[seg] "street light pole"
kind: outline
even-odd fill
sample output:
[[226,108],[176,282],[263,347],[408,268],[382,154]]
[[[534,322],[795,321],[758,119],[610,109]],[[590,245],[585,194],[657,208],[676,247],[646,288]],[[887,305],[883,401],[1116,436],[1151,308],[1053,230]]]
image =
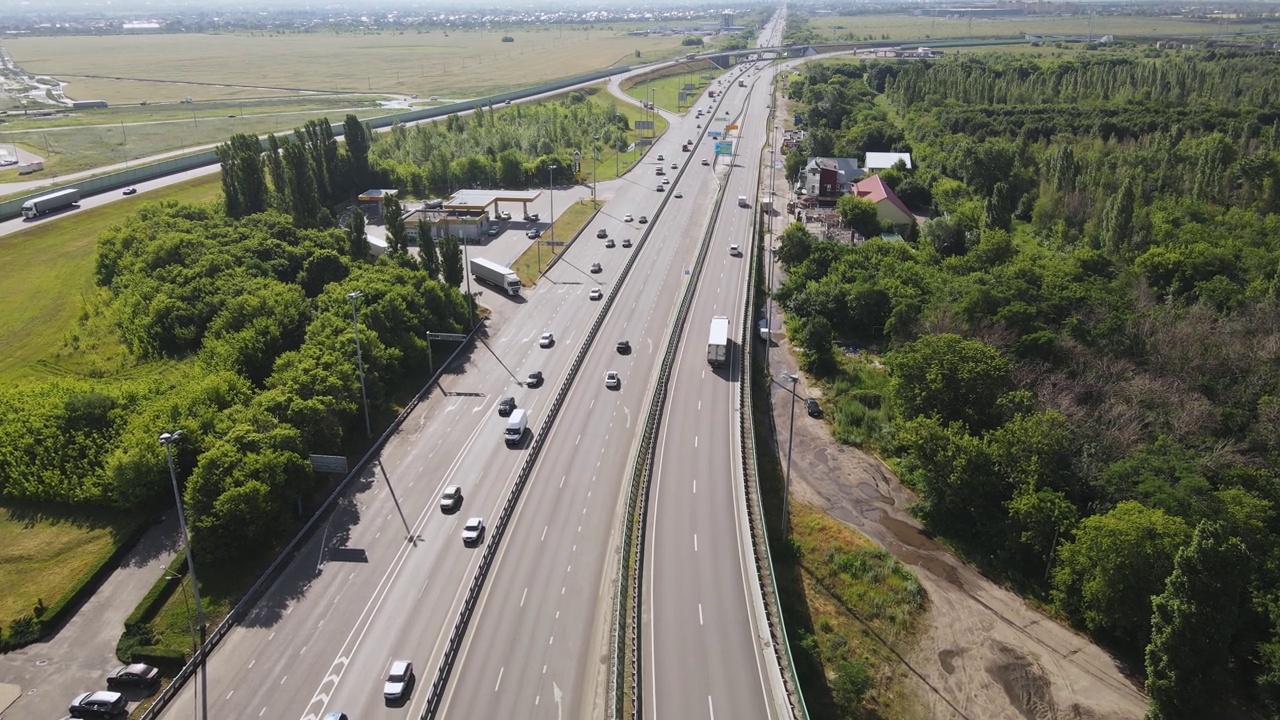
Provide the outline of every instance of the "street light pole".
[[351,303],[353,320],[353,327],[357,352],[358,367],[361,386],[362,402],[364,410],[364,417],[366,424],[367,438],[372,437],[369,415],[361,346],[359,338],[359,330],[357,310],[357,300],[364,294],[360,291],[354,291],[346,294]]
[[184,508],[176,477],[176,473],[172,456],[171,445],[182,437],[182,430],[177,430],[171,433],[162,433],[159,437],[160,444],[164,446],[175,497],[179,527],[184,543],[188,569],[196,608],[197,622],[200,632],[200,646],[194,658],[201,673],[201,687],[199,692],[201,704],[201,718],[208,720],[207,667],[204,656],[204,652],[207,635],[207,628],[191,546],[190,538],[185,519]]
[[[559,167],[555,164],[549,165],[550,183],[549,195],[550,205],[550,241],[553,253],[555,245],[554,230],[555,225],[554,202],[554,170]],[[539,276],[543,275],[543,269],[540,260],[540,253],[539,255]],[[538,242],[541,242],[539,238]]]
[[797,374],[784,375],[791,383],[792,400],[791,405],[788,441],[787,461],[784,488],[782,517],[784,537],[789,535],[789,493],[791,469],[792,448],[794,433],[794,419],[796,395],[796,386],[799,378]]

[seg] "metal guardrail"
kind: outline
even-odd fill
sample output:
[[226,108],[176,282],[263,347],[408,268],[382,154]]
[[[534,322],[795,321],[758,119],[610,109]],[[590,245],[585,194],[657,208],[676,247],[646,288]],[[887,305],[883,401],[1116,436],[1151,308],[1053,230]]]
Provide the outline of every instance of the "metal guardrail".
[[468,340],[457,347],[422,388],[370,447],[355,466],[331,493],[222,621],[208,636],[205,642],[168,685],[156,697],[149,708],[140,716],[140,720],[155,720],[180,691],[185,681],[192,677],[199,666],[219,644],[222,639],[252,608],[312,534],[322,519],[326,517],[338,498],[343,495],[352,480],[362,475],[369,463],[421,402],[458,355],[473,339],[484,324],[479,321],[468,334]]
[[[21,216],[21,207],[24,202],[65,188],[76,187],[86,197],[178,173],[215,164],[219,161],[214,150],[206,150],[80,180],[51,185],[28,195],[0,202],[0,221]],[[631,70],[633,66],[623,65],[559,79],[530,88],[511,91],[473,100],[376,117],[363,121],[376,130],[398,124],[443,117],[457,113],[551,92],[583,83],[598,80]],[[331,124],[335,137],[341,137],[344,133],[343,124]],[[266,146],[265,136],[260,139],[265,150]]]

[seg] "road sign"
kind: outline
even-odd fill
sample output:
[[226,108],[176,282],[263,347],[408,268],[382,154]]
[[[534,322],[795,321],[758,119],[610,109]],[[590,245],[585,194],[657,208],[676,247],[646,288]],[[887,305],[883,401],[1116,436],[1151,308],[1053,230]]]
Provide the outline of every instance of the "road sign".
[[726,132],[738,129],[740,127],[736,124],[728,124],[730,125],[726,125],[725,130]]
[[346,456],[326,455],[320,455],[312,454],[310,458],[314,472],[339,474],[344,475],[348,473],[348,465]]
[[722,133],[719,131],[707,131],[706,136],[712,138],[717,138],[722,136]]
[[716,155],[724,156],[733,154],[733,141],[717,141],[715,145],[715,151]]

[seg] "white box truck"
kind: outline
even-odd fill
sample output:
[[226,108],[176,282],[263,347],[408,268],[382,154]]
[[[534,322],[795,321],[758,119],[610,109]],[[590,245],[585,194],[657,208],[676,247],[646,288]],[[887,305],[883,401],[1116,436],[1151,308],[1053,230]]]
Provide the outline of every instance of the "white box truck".
[[78,188],[68,188],[29,200],[23,203],[21,210],[24,219],[32,219],[78,203],[80,199],[80,193]]
[[517,275],[512,269],[482,258],[470,259],[471,272],[477,280],[489,283],[498,286],[510,295],[516,296],[520,293],[521,284]]
[[508,418],[504,433],[504,442],[509,447],[517,445],[522,441],[527,424],[527,410],[522,408],[516,408]]
[[729,319],[724,316],[716,316],[711,320],[707,354],[707,359],[710,366],[715,367],[721,367],[726,363],[728,355],[728,345]]
[[44,170],[44,166],[42,161],[32,161],[32,162],[20,164],[18,168],[18,175],[25,175],[30,174]]

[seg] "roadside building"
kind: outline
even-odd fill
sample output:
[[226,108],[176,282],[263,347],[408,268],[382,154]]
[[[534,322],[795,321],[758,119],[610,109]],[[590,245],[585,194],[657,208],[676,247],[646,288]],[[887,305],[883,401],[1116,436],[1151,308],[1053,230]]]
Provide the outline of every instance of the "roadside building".
[[879,176],[873,175],[851,185],[851,193],[858,197],[871,201],[876,207],[877,213],[881,220],[887,220],[897,228],[907,228],[916,222],[912,213],[896,194],[883,182]]

